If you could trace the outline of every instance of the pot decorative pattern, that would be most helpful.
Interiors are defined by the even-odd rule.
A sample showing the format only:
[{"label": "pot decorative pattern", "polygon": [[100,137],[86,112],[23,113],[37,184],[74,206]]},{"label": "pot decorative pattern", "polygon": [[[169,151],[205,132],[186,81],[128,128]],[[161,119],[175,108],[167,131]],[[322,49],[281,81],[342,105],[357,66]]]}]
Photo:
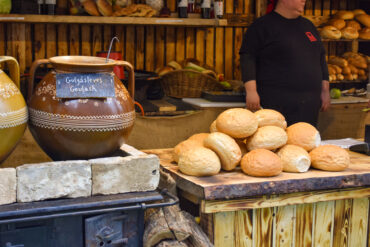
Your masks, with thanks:
[{"label": "pot decorative pattern", "polygon": [[20,139],[22,137],[26,127],[28,119],[28,113],[25,101],[19,89],[20,85],[19,63],[12,57],[6,56],[0,56],[0,63],[9,62],[11,79],[0,69],[0,163],[5,160],[14,148]]},{"label": "pot decorative pattern", "polygon": [[[37,142],[50,157],[55,160],[78,159],[85,159],[99,157],[109,155],[118,149],[120,145],[126,142],[128,136],[132,129],[135,118],[135,114],[133,98],[134,86],[134,71],[132,66],[128,62],[111,60],[106,63],[104,58],[81,56],[64,56],[35,61],[31,68],[31,75],[29,89],[29,95],[32,95],[29,100],[30,130]],[[58,98],[56,91],[56,73],[108,73],[113,76],[115,97],[97,98]],[[33,94],[33,80],[34,74],[38,66],[50,62],[55,70],[47,74],[36,87]],[[113,72],[113,68],[118,65],[123,66],[129,71],[129,94],[123,84]]]}]

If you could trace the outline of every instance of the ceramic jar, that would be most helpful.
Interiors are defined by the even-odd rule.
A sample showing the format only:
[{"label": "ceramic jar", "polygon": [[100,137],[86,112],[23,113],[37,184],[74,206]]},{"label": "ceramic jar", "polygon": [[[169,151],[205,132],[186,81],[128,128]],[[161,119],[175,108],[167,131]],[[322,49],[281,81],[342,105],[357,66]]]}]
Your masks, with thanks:
[{"label": "ceramic jar", "polygon": [[[35,139],[44,151],[54,160],[85,159],[107,156],[117,150],[126,140],[133,127],[135,117],[134,102],[134,70],[130,63],[123,61],[108,60],[104,58],[85,56],[60,56],[47,59],[36,60],[32,65],[30,72],[29,91],[28,95],[32,95],[29,99],[29,113],[30,117],[29,126],[31,132]],[[58,98],[56,94],[56,75],[60,74],[73,73],[107,73],[113,76],[115,97],[102,98]],[[33,82],[36,69],[43,64],[51,64],[54,70],[45,75],[34,89]],[[128,72],[128,86],[129,94],[125,87],[113,72],[113,67],[123,65]]]},{"label": "ceramic jar", "polygon": [[28,113],[25,101],[19,89],[20,87],[20,78],[18,62],[12,57],[6,56],[0,56],[0,63],[8,62],[10,70],[11,80],[5,72],[0,69],[0,163],[5,160],[14,148],[22,136],[27,125],[28,117]]}]

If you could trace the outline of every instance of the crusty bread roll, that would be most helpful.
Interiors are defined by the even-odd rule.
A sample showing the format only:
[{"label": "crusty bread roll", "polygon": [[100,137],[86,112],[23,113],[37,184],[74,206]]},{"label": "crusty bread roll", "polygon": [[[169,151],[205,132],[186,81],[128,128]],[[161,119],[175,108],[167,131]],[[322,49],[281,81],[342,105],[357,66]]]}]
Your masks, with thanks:
[{"label": "crusty bread roll", "polygon": [[96,2],[99,12],[104,16],[112,16],[113,13],[113,9],[111,4],[106,0],[97,0]]},{"label": "crusty bread roll", "polygon": [[223,112],[217,117],[216,122],[216,126],[217,130],[230,136],[234,138],[245,138],[252,135],[256,131],[258,127],[258,121],[255,115],[250,111],[246,109],[240,108],[233,108],[227,110]]},{"label": "crusty bread roll", "polygon": [[342,68],[348,66],[348,61],[345,59],[340,57],[334,56],[330,56],[328,60],[328,63],[336,65],[342,67]]},{"label": "crusty bread roll", "polygon": [[100,16],[100,14],[97,7],[96,2],[93,0],[85,0],[87,1],[83,1],[82,4],[85,10],[89,15],[96,16]]},{"label": "crusty bread roll", "polygon": [[354,14],[356,16],[360,14],[366,14],[366,12],[364,10],[360,9],[356,9],[352,11]]},{"label": "crusty bread roll", "polygon": [[358,74],[359,76],[363,76],[366,75],[366,71],[363,69],[358,69]]},{"label": "crusty bread roll", "polygon": [[353,65],[358,68],[365,69],[367,69],[368,66],[366,61],[366,59],[360,56],[356,58],[352,57],[348,58],[348,63]]},{"label": "crusty bread roll", "polygon": [[361,26],[357,21],[353,20],[350,20],[346,22],[346,27],[351,27],[357,30],[358,32],[361,28]]},{"label": "crusty bread roll", "polygon": [[176,70],[178,70],[182,69],[182,66],[178,63],[175,61],[171,61],[166,65],[170,67],[171,67]]},{"label": "crusty bread roll", "polygon": [[199,142],[199,144],[203,145],[204,139],[208,137],[209,133],[198,133],[196,134],[195,134],[189,137],[187,140],[193,140]]},{"label": "crusty bread roll", "polygon": [[211,134],[213,132],[218,132],[216,125],[216,120],[214,120],[210,126],[210,130]]},{"label": "crusty bread roll", "polygon": [[277,155],[281,158],[283,166],[283,171],[288,172],[305,172],[309,169],[311,162],[310,157],[307,151],[301,147],[294,145],[286,145],[280,149],[277,153]]},{"label": "crusty bread roll", "polygon": [[330,171],[341,171],[345,169],[349,166],[350,160],[348,152],[342,148],[334,145],[325,145],[317,147],[310,152],[311,162],[312,167],[323,170]]},{"label": "crusty bread roll", "polygon": [[336,74],[341,74],[342,72],[342,68],[337,65],[332,65],[335,70],[336,70]]},{"label": "crusty bread roll", "polygon": [[262,149],[273,150],[283,146],[286,144],[287,140],[287,135],[284,129],[281,128],[276,126],[263,126],[265,127],[258,128],[254,135],[247,139],[247,150]]},{"label": "crusty bread roll", "polygon": [[362,39],[366,40],[370,40],[370,28],[368,27],[366,27],[364,28],[359,31],[359,38]]},{"label": "crusty bread roll", "polygon": [[341,10],[337,12],[336,12],[334,16],[334,18],[337,18],[346,20],[353,19],[354,17],[354,13],[351,11]]},{"label": "crusty bread roll", "polygon": [[219,157],[221,161],[221,166],[223,170],[229,171],[234,169],[239,163],[241,159],[241,151],[239,146],[233,138],[223,133],[219,132],[212,132],[204,141],[204,146],[216,152]]},{"label": "crusty bread roll", "polygon": [[352,74],[358,74],[358,70],[354,65],[350,64],[348,66],[350,69]]},{"label": "crusty bread roll", "polygon": [[335,68],[332,66],[334,65],[328,64],[328,71],[329,75],[335,75],[337,72]]},{"label": "crusty bread roll", "polygon": [[264,149],[256,149],[244,155],[241,161],[241,167],[242,171],[248,175],[252,176],[263,177],[275,176],[279,175],[282,171],[283,167],[281,160],[276,154],[271,151]]},{"label": "crusty bread roll", "polygon": [[326,24],[326,25],[333,26],[338,29],[340,30],[341,29],[345,27],[346,26],[346,22],[342,19],[333,19],[329,20]]},{"label": "crusty bread roll", "polygon": [[324,26],[321,31],[320,34],[323,39],[339,39],[341,38],[341,34],[340,30],[334,27],[335,26],[328,26]]},{"label": "crusty bread roll", "polygon": [[169,66],[165,66],[163,67],[158,71],[158,75],[161,76],[162,76],[167,73],[174,70],[175,69]]},{"label": "crusty bread roll", "polygon": [[353,74],[345,74],[344,77],[344,79],[350,81],[354,80]]},{"label": "crusty bread roll", "polygon": [[180,155],[178,165],[181,172],[187,175],[196,176],[209,176],[218,174],[221,168],[221,164],[219,159],[215,152],[207,148],[203,147],[194,147],[186,151]]},{"label": "crusty bread roll", "polygon": [[303,122],[298,122],[288,127],[286,131],[287,131],[288,141],[287,139],[287,144],[290,144],[297,145],[303,148],[307,151],[310,151],[315,148],[319,146],[321,142],[321,139],[319,131],[313,126],[311,124]]},{"label": "crusty bread roll", "polygon": [[331,81],[335,81],[337,79],[335,74],[329,74],[329,79],[330,83]]},{"label": "crusty bread roll", "polygon": [[346,27],[341,30],[342,38],[347,39],[357,39],[359,35],[358,31],[355,28],[351,27]]},{"label": "crusty bread roll", "polygon": [[344,80],[344,76],[341,74],[336,74],[336,78],[339,82],[340,81]]},{"label": "crusty bread roll", "polygon": [[344,67],[342,67],[342,72],[344,75],[349,74],[351,74],[351,70],[349,66],[348,65]]},{"label": "crusty bread roll", "polygon": [[287,125],[285,118],[281,113],[275,110],[269,109],[263,109],[256,111],[254,114],[256,115],[258,122],[258,127],[268,126],[268,125],[272,126],[276,126],[281,128],[286,129]]},{"label": "crusty bread roll", "polygon": [[180,154],[188,150],[193,148],[194,147],[203,146],[199,141],[193,140],[185,140],[176,145],[173,150],[173,158],[178,164]]},{"label": "crusty bread roll", "polygon": [[366,27],[370,27],[370,16],[366,14],[358,14],[360,15],[356,15],[356,20]]}]

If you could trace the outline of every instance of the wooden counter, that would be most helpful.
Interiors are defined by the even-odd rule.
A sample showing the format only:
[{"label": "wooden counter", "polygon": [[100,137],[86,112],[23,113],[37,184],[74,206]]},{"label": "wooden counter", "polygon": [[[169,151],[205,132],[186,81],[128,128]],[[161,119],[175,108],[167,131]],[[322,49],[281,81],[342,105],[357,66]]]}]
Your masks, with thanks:
[{"label": "wooden counter", "polygon": [[215,176],[199,178],[185,175],[178,171],[178,167],[172,160],[171,149],[156,149],[145,152],[157,154],[160,158],[162,168],[173,176],[177,183],[181,197],[185,198],[198,206],[201,217],[201,225],[215,245],[220,247],[247,246],[367,246],[370,239],[369,230],[370,165],[370,157],[356,153],[350,152],[351,162],[349,168],[342,172],[327,172],[311,169],[305,174],[283,173],[277,177],[267,178],[258,178],[245,175],[238,170],[231,172],[222,172]]}]

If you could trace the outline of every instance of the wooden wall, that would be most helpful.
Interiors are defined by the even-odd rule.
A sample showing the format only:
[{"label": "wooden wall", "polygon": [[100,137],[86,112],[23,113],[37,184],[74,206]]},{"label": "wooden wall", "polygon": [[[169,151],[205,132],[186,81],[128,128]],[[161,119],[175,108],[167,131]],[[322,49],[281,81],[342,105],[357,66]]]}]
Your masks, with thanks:
[{"label": "wooden wall", "polygon": [[[123,59],[133,64],[136,69],[152,71],[172,60],[180,61],[186,58],[194,57],[212,67],[219,73],[224,73],[227,79],[240,79],[239,60],[238,52],[241,45],[243,34],[246,30],[246,26],[237,26],[202,28],[154,26],[140,26],[72,24],[30,24],[0,23],[0,54],[13,56],[17,58],[24,73],[34,60],[59,55],[95,55],[97,51],[107,50],[112,37],[117,36],[121,42],[115,45],[116,50],[122,51]],[[305,15],[329,15],[340,9],[352,9],[356,7],[358,0],[307,0]],[[225,14],[242,15],[264,15],[267,0],[224,0]],[[350,49],[350,43],[341,42],[324,43],[330,55]],[[168,6],[173,12],[176,8],[176,0],[168,0]]]}]

